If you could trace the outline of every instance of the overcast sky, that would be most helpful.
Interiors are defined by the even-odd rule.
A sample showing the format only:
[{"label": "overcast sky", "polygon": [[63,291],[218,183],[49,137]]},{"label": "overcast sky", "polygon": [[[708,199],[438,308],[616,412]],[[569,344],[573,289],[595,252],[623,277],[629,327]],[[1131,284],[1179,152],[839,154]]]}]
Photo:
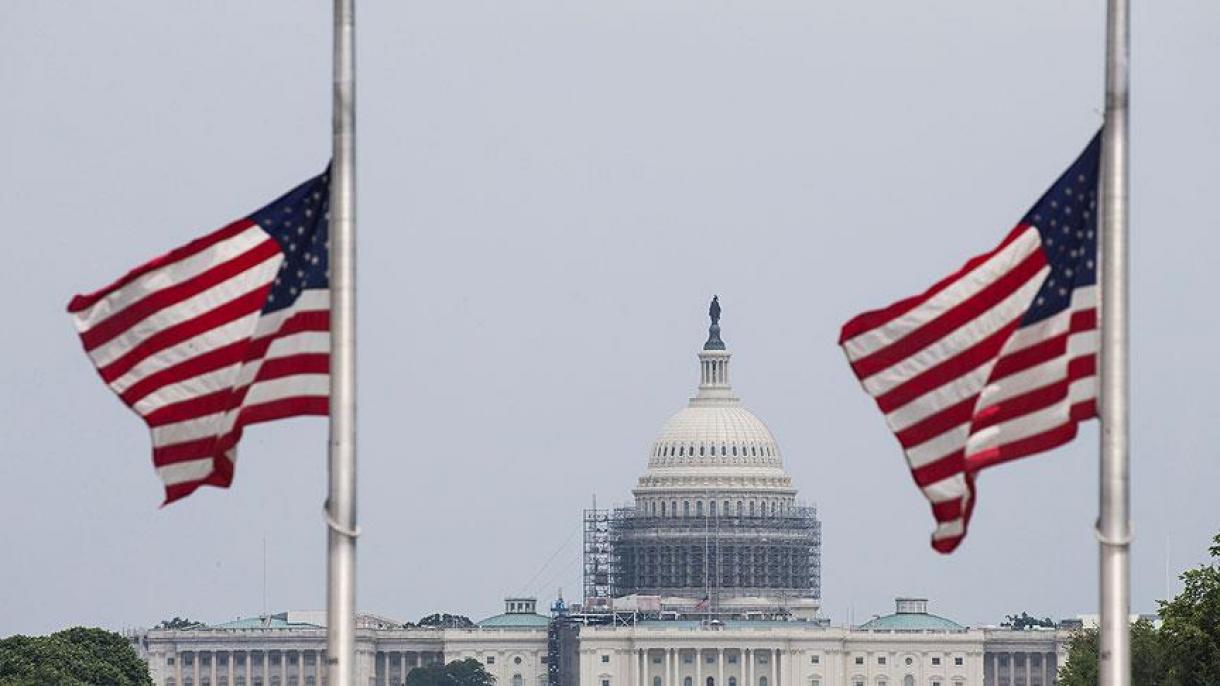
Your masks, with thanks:
[{"label": "overcast sky", "polygon": [[[499,611],[504,594],[579,595],[580,514],[590,504],[627,503],[659,427],[693,392],[709,297],[719,293],[737,392],[774,432],[801,497],[821,507],[824,611],[836,623],[891,611],[894,595],[927,595],[933,611],[966,623],[996,623],[1013,610],[1057,617],[1096,612],[1096,423],[1069,446],[983,474],[970,538],[949,558],[928,548],[932,519],[895,442],[835,347],[839,326],[854,314],[917,292],[997,242],[1085,145],[1102,120],[1104,18],[1101,0],[815,2],[811,0],[494,0],[363,3],[358,14],[360,487],[359,608],[402,619],[448,610],[479,618]],[[0,350],[0,634],[49,631],[69,625],[146,626],[175,614],[215,622],[272,610],[324,607],[325,421],[304,418],[250,429],[243,440],[233,489],[206,489],[163,510],[145,427],[95,376],[63,310],[71,295],[100,287],[133,266],[257,208],[325,166],[330,147],[330,3],[10,0],[0,4],[0,209],[8,258],[0,278],[8,298]],[[1220,528],[1220,452],[1217,198],[1220,5],[1212,0],[1136,2],[1132,21],[1133,609],[1151,612]]]}]

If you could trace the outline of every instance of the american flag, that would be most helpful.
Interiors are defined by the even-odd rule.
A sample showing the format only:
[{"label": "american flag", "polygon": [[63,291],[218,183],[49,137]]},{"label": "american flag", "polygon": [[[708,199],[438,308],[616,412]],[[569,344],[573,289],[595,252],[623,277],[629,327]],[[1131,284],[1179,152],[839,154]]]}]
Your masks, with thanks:
[{"label": "american flag", "polygon": [[203,485],[226,487],[232,482],[237,445],[245,425],[298,415],[327,415],[329,391],[328,228],[329,172],[311,179],[260,210],[138,267],[102,290],[74,297],[68,306],[86,352],[106,384],[148,424],[152,434],[153,464],[166,489],[165,504],[185,497]]},{"label": "american flag", "polygon": [[922,293],[882,309],[863,313],[843,326],[839,343],[867,393],[873,397],[904,451],[915,482],[930,502],[936,523],[931,546],[944,554],[953,551],[965,536],[975,501],[975,476],[981,469],[1053,448],[1075,438],[1078,422],[1095,416],[1097,332],[1097,230],[1096,201],[1101,144],[1100,133],[996,248],[969,261],[959,270]]}]

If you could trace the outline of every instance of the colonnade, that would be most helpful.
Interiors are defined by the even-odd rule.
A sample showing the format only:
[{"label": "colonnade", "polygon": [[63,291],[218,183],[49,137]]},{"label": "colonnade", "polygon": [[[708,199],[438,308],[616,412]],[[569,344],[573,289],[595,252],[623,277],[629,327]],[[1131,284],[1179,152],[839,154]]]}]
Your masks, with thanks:
[{"label": "colonnade", "polygon": [[[323,686],[325,682],[325,664],[324,651],[299,649],[274,649],[266,650],[183,651],[176,654],[172,686],[286,686]],[[183,660],[188,654],[191,658],[191,665],[184,667]],[[290,664],[296,665],[291,675],[296,681],[290,682]],[[208,656],[208,665],[203,665],[202,656]],[[260,664],[256,668],[254,664],[256,656]],[[219,665],[223,656],[225,666]],[[273,656],[278,656],[278,660],[273,660]]]},{"label": "colonnade", "polygon": [[[771,648],[643,648],[636,650],[632,664],[632,686],[779,686],[781,675],[781,663],[784,651]],[[693,671],[681,668],[685,657],[693,657]],[[662,666],[660,671],[651,668],[659,656]],[[735,663],[732,668],[726,665],[732,658]],[[685,681],[691,679],[690,685]]]},{"label": "colonnade", "polygon": [[[986,686],[1051,686],[1056,682],[1057,674],[1056,656],[1055,652],[995,651],[987,651],[985,680]],[[1001,666],[1007,668],[1003,678],[1001,678]],[[1033,656],[1041,656],[1036,666]],[[1001,664],[1001,656],[1005,656],[1005,663]]]}]

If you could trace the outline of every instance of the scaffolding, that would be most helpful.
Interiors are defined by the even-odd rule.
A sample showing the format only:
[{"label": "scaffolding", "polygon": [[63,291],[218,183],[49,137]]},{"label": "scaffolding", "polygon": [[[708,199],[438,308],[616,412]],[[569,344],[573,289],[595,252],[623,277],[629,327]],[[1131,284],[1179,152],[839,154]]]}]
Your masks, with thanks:
[{"label": "scaffolding", "polygon": [[657,516],[631,507],[585,510],[585,604],[592,607],[611,598],[633,595],[680,596],[706,598],[714,609],[721,599],[736,597],[801,598],[821,600],[821,525],[814,505],[790,506],[774,514],[738,514],[695,516]]}]

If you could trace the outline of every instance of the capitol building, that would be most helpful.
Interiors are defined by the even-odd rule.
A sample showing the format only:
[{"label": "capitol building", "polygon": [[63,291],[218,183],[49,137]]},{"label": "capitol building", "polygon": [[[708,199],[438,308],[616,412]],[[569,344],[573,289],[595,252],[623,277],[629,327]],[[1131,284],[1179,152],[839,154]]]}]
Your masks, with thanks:
[{"label": "capitol building", "polygon": [[[370,686],[400,686],[412,668],[468,658],[477,659],[501,686],[1051,686],[1065,657],[1070,634],[1062,629],[1023,630],[966,626],[929,612],[928,599],[898,597],[892,611],[859,625],[835,626],[821,616],[821,522],[813,505],[802,501],[784,466],[779,443],[762,420],[745,408],[730,384],[730,351],[721,336],[719,302],[712,300],[708,337],[697,354],[698,386],[688,404],[665,422],[650,451],[631,506],[584,511],[584,596],[570,607],[558,599],[547,614],[540,614],[534,598],[506,598],[504,611],[469,628],[420,628],[382,616],[360,615],[357,628],[358,682]],[[325,613],[287,612],[210,626],[140,631],[131,636],[158,686],[324,686]]]}]

